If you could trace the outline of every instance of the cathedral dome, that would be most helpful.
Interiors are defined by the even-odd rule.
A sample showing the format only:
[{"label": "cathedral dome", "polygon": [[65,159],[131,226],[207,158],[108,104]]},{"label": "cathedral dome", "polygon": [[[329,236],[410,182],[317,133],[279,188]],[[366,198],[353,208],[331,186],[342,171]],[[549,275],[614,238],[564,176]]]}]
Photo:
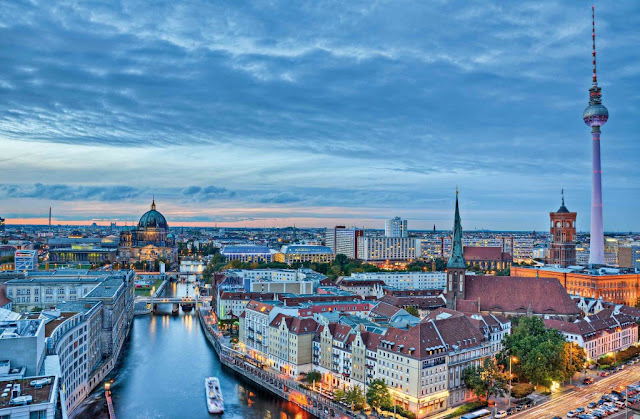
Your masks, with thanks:
[{"label": "cathedral dome", "polygon": [[168,229],[168,226],[165,217],[159,212],[155,209],[155,200],[153,200],[150,211],[146,212],[140,219],[137,227],[144,228],[155,228]]}]

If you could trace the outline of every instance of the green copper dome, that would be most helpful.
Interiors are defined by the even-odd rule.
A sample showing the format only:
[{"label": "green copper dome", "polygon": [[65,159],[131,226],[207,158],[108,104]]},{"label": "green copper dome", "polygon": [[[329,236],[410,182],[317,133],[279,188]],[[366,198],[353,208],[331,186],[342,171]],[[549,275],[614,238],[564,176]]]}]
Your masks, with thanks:
[{"label": "green copper dome", "polygon": [[165,217],[159,212],[155,209],[155,200],[153,200],[150,211],[146,212],[140,219],[137,227],[144,228],[157,228],[168,229],[168,226]]}]

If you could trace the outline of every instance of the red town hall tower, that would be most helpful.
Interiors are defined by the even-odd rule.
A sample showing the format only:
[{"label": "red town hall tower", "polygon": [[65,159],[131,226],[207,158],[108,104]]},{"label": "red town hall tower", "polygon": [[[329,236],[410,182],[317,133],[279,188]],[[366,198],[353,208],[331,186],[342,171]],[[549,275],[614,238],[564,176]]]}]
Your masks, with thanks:
[{"label": "red town hall tower", "polygon": [[562,192],[562,204],[557,212],[550,212],[550,226],[551,244],[548,262],[550,264],[558,264],[564,267],[576,264],[576,247],[575,243],[576,231],[576,221],[577,213],[569,211],[566,207],[564,201],[564,192]]}]

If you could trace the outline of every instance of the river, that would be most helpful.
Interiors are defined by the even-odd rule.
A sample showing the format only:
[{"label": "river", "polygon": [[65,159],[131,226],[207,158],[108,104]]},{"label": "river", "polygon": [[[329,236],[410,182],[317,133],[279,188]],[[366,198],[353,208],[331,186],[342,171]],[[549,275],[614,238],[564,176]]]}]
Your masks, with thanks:
[{"label": "river", "polygon": [[[110,375],[113,402],[118,419],[163,418],[207,418],[217,416],[208,414],[205,401],[204,380],[206,376],[216,376],[220,379],[225,406],[224,418],[307,419],[313,417],[293,404],[260,390],[220,364],[215,352],[208,342],[198,322],[195,311],[185,314],[180,309],[180,316],[171,317],[171,304],[160,304],[156,314],[135,317],[129,337],[125,344],[119,362]],[[96,389],[73,413],[72,418],[109,418],[102,387]],[[165,292],[165,296],[183,296],[187,294],[187,285],[173,283]],[[193,296],[193,286],[189,284],[189,294]]]}]

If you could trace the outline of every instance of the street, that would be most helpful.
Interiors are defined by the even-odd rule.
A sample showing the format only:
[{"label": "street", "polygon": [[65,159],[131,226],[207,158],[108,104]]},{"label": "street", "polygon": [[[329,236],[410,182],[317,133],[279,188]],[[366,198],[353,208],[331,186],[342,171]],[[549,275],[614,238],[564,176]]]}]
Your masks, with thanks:
[{"label": "street", "polygon": [[[621,390],[626,386],[640,381],[640,365],[629,367],[608,377],[602,379],[591,385],[580,387],[573,391],[567,393],[561,394],[556,397],[552,396],[549,401],[538,406],[533,407],[511,416],[521,419],[532,419],[551,418],[555,416],[565,417],[568,412],[576,408],[581,407],[586,408],[587,404],[591,402],[597,402],[603,394],[609,393],[615,389]],[[625,409],[621,409],[619,412],[607,417],[611,419],[620,419],[625,417]]]}]

